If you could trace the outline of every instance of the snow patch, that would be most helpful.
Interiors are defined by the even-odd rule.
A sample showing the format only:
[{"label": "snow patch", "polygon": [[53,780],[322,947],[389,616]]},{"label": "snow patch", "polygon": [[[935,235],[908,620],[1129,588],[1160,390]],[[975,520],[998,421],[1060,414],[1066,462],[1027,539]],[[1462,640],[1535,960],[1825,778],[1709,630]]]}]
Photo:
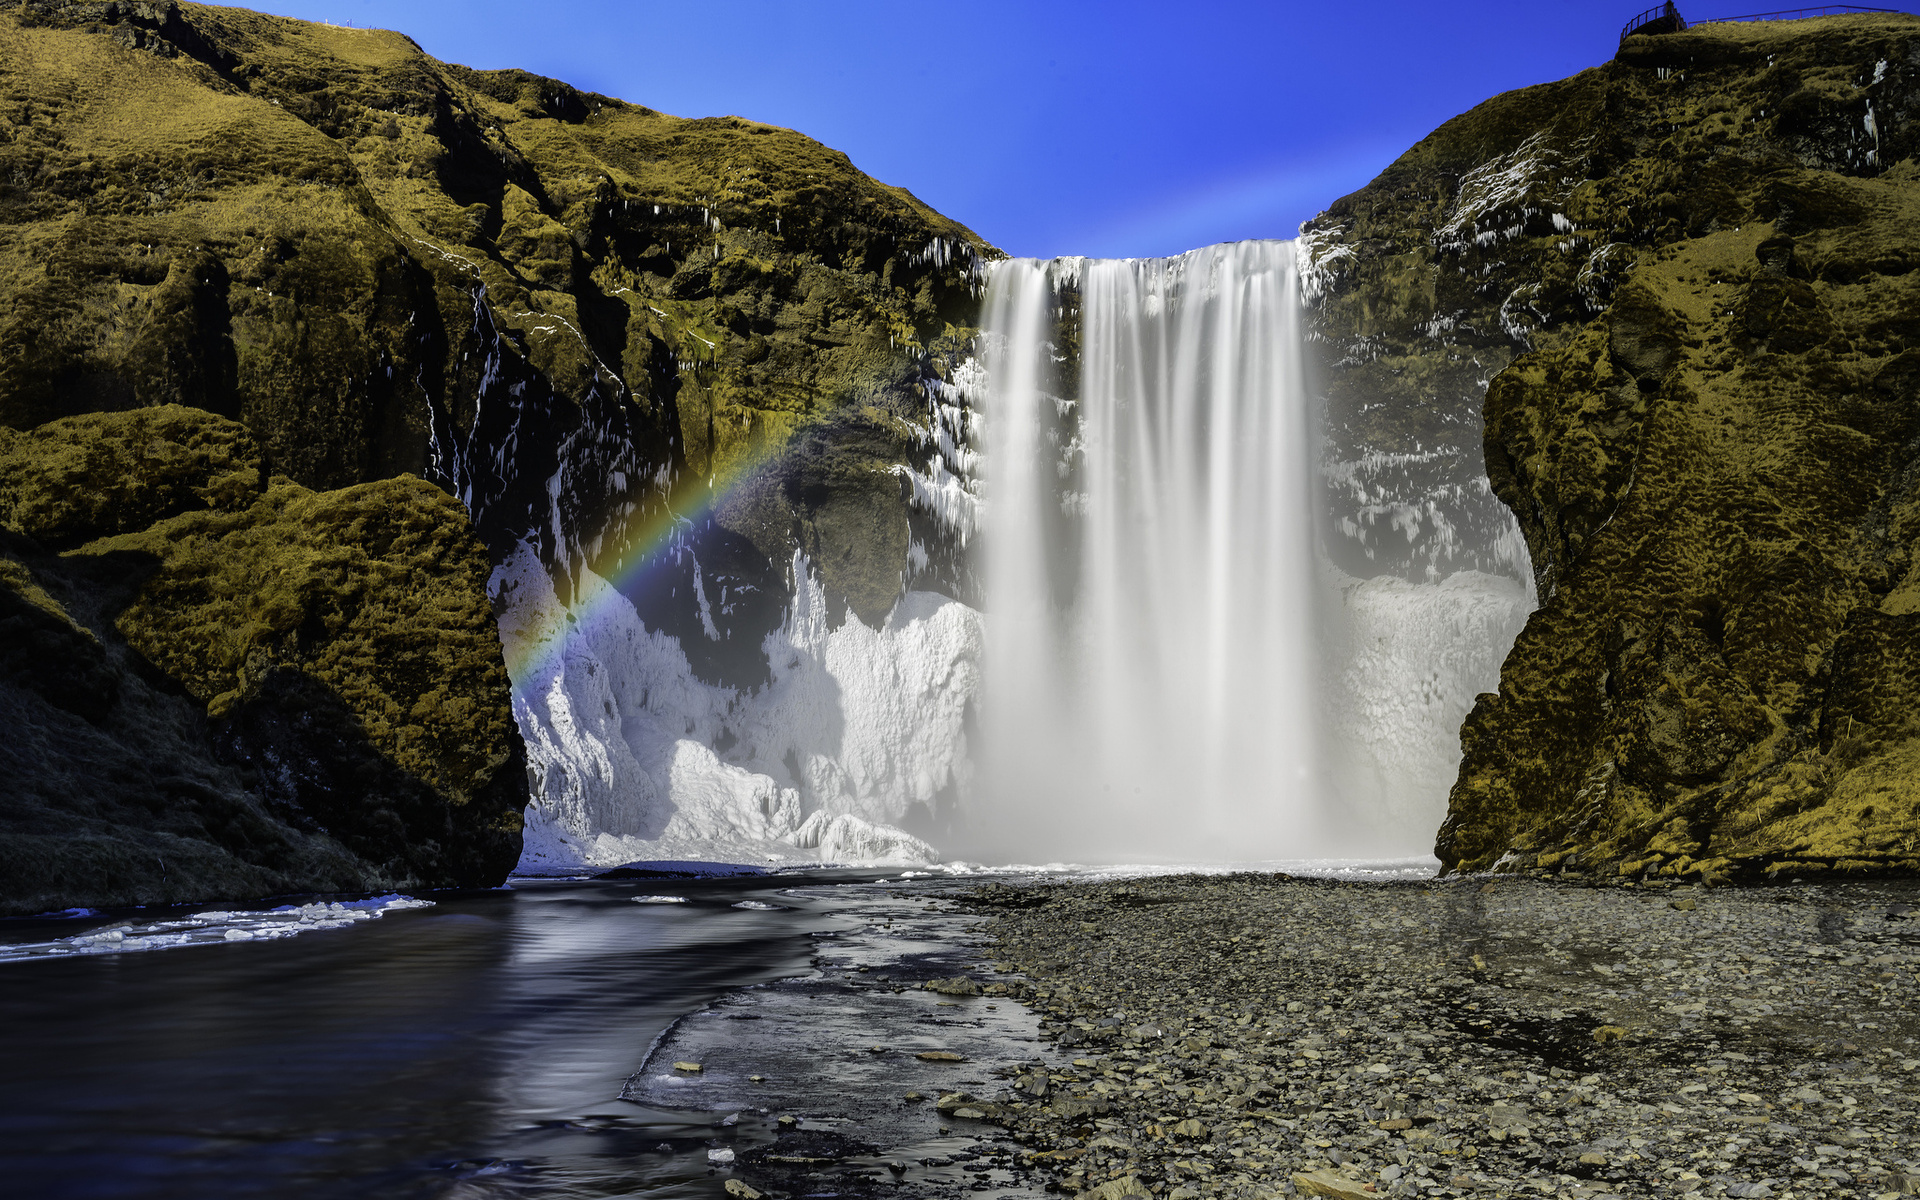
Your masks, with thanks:
[{"label": "snow patch", "polygon": [[1346,231],[1345,225],[1321,229],[1310,229],[1303,225],[1295,242],[1296,269],[1300,282],[1301,302],[1308,304],[1315,303],[1331,289],[1338,277],[1357,257],[1352,247],[1338,240]]}]

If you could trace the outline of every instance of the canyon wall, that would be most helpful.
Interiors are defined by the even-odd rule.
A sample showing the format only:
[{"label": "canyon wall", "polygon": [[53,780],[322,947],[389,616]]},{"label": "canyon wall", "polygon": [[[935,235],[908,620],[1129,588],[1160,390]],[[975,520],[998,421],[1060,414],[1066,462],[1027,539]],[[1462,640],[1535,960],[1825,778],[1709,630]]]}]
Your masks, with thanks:
[{"label": "canyon wall", "polygon": [[[1895,13],[1701,26],[1682,34],[1629,37],[1611,62],[1560,82],[1500,96],[1448,123],[1303,230],[1320,297],[1329,428],[1382,458],[1378,493],[1404,509],[1448,513],[1450,482],[1421,477],[1428,461],[1485,459],[1485,478],[1523,531],[1540,605],[1462,729],[1464,757],[1435,849],[1449,869],[1509,868],[1701,875],[1920,867],[1920,728],[1914,724],[1920,517],[1920,132],[1920,19]],[[1473,446],[1474,409],[1484,401],[1484,450]],[[1354,536],[1349,559],[1375,548]]]},{"label": "canyon wall", "polygon": [[[439,64],[403,36],[195,5],[0,1],[0,707],[14,732],[0,762],[0,904],[8,909],[496,882],[515,864],[556,871],[641,857],[923,860],[966,791],[983,628],[968,546],[976,525],[974,337],[990,246],[800,134],[731,117],[684,120],[529,74]],[[1299,247],[1321,433],[1332,783],[1394,831],[1440,819],[1424,807],[1454,779],[1436,850],[1446,867],[1694,874],[1920,867],[1920,731],[1913,724],[1920,613],[1920,247],[1914,107],[1920,92],[1920,18],[1876,13],[1631,37],[1603,67],[1492,100],[1449,123],[1303,229]],[[1077,298],[1063,295],[1055,349],[1077,371]],[[1532,609],[1491,691],[1493,652]]]},{"label": "canyon wall", "polygon": [[[944,517],[934,411],[976,308],[977,237],[800,134],[731,117],[684,120],[518,71],[478,71],[435,61],[404,36],[193,4],[29,1],[0,4],[0,419],[7,610],[39,649],[10,649],[0,693],[27,729],[5,797],[8,829],[87,829],[143,848],[36,875],[28,849],[5,871],[10,908],[195,899],[293,889],[497,882],[514,863],[528,778],[574,778],[603,744],[520,744],[512,724],[549,698],[508,691],[492,621],[522,599],[559,625],[536,636],[561,642],[585,601],[575,582],[605,579],[688,679],[727,703],[775,680],[768,648],[799,596],[816,594],[821,644],[851,620],[880,628],[910,594],[967,594],[956,526]],[[320,799],[297,780],[338,770],[406,781],[407,799],[357,805]],[[249,855],[191,806],[235,807],[233,821],[294,848]],[[803,839],[838,847],[873,831],[817,821]],[[388,617],[421,643],[402,654],[368,631]],[[462,667],[419,657],[433,628]],[[473,853],[449,848],[481,812]],[[179,841],[144,866],[155,829]]]}]

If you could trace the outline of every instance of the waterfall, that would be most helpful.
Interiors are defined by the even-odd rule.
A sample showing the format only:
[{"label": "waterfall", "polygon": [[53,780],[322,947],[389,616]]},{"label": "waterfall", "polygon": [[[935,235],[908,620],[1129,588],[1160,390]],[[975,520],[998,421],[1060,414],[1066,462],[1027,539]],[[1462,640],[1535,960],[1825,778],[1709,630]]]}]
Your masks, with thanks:
[{"label": "waterfall", "polygon": [[982,346],[991,384],[977,423],[984,430],[982,562],[987,633],[969,852],[991,860],[1242,861],[1424,851],[1440,818],[1458,756],[1457,726],[1476,693],[1497,685],[1499,663],[1530,606],[1523,583],[1464,571],[1437,585],[1341,577],[1316,547],[1316,449],[1305,378],[1294,245],[1243,241],[1160,260],[1009,260],[992,269]]},{"label": "waterfall", "polygon": [[[1458,727],[1477,694],[1497,686],[1499,665],[1532,604],[1523,560],[1510,578],[1440,565],[1505,561],[1485,539],[1520,544],[1510,518],[1489,493],[1447,537],[1476,543],[1425,557],[1419,579],[1343,575],[1324,552],[1326,532],[1361,505],[1400,504],[1381,472],[1322,462],[1308,396],[1293,244],[1245,241],[1162,260],[1011,260],[992,266],[978,357],[927,386],[926,457],[901,466],[903,494],[950,530],[983,590],[985,611],[937,593],[905,589],[879,627],[836,621],[806,555],[794,554],[785,619],[760,642],[765,680],[725,685],[698,677],[682,639],[714,638],[708,614],[728,601],[687,542],[629,554],[606,579],[572,549],[564,588],[552,585],[549,554],[576,544],[555,516],[551,544],[526,540],[504,557],[492,583],[533,785],[522,870],[558,872],[638,860],[713,859],[746,862],[1235,862],[1426,853],[1459,763]],[[631,599],[687,555],[693,567],[657,586],[690,607],[677,635],[649,624]],[[544,493],[591,492],[596,459],[578,454],[555,467]],[[645,529],[613,529],[620,544],[649,545]],[[1394,520],[1411,547],[1427,524]],[[1486,493],[1476,464],[1456,483]]]}]

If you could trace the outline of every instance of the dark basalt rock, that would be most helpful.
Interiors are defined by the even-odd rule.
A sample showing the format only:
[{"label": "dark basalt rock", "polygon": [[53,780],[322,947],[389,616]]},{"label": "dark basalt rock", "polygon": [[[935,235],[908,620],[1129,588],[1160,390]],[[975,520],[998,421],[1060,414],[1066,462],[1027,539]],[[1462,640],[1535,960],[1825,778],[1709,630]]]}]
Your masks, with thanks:
[{"label": "dark basalt rock", "polygon": [[[871,1165],[849,1163],[845,1160],[874,1156],[879,1150],[875,1145],[831,1130],[786,1129],[772,1142],[739,1153],[739,1164],[747,1180],[760,1187],[778,1189],[784,1194],[810,1194],[828,1186],[837,1194],[861,1195],[873,1190],[872,1181],[865,1173]],[[837,1174],[830,1185],[821,1176]]]},{"label": "dark basalt rock", "polygon": [[1616,60],[1563,81],[1501,96],[1448,123],[1305,230],[1322,297],[1313,318],[1331,353],[1322,373],[1331,430],[1361,453],[1440,445],[1463,462],[1473,457],[1474,410],[1484,402],[1485,475],[1524,533],[1541,603],[1504,666],[1499,694],[1482,696],[1462,729],[1464,760],[1436,851],[1449,868],[1477,870],[1500,864],[1594,871],[1725,875],[1744,870],[1920,868],[1920,730],[1913,727],[1920,611],[1912,550],[1920,533],[1919,301],[1911,286],[1920,256],[1920,19],[1896,13],[1709,26],[1656,38],[1627,38]]}]

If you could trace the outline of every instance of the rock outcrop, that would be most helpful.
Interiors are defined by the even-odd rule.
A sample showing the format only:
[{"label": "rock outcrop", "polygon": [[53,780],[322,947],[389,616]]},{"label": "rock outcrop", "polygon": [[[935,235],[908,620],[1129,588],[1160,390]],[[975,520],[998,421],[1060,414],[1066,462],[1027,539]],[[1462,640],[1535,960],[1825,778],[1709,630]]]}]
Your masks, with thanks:
[{"label": "rock outcrop", "polygon": [[1503,667],[1499,694],[1483,695],[1462,730],[1465,757],[1436,850],[1450,869],[1531,866],[1634,874],[1920,867],[1920,559],[1920,126],[1920,18],[1879,14],[1697,27],[1685,33],[1627,38],[1613,61],[1564,81],[1498,97],[1449,123],[1309,225],[1331,429],[1385,460],[1415,462],[1432,446],[1467,460],[1483,380],[1486,477],[1523,530],[1541,604]]},{"label": "rock outcrop", "polygon": [[0,747],[0,911],[195,901],[282,893],[496,885],[518,860],[526,771],[485,583],[491,566],[454,497],[410,475],[320,493],[262,470],[262,457],[243,425],[201,410],[168,405],[55,420],[23,433],[0,428],[0,713],[10,735]]},{"label": "rock outcrop", "polygon": [[528,540],[562,581],[583,564],[611,577],[617,564],[672,540],[681,560],[636,600],[653,627],[683,633],[701,628],[689,596],[697,557],[709,585],[739,583],[770,602],[728,605],[719,645],[689,639],[696,670],[719,681],[764,679],[758,642],[776,624],[793,549],[806,551],[837,605],[877,624],[901,590],[903,570],[941,581],[957,574],[938,525],[910,510],[911,483],[894,469],[926,460],[928,401],[973,321],[977,238],[902,191],[869,180],[842,155],[791,131],[730,117],[684,120],[519,71],[477,71],[436,61],[398,32],[328,26],[200,5],[25,0],[0,7],[0,319],[0,424],[22,429],[79,412],[178,402],[236,418],[250,429],[275,472],[321,491],[409,472],[448,485],[466,504],[497,561]]},{"label": "rock outcrop", "polygon": [[703,684],[750,688],[771,678],[763,643],[803,583],[823,592],[836,628],[850,617],[878,626],[908,587],[968,588],[959,541],[937,514],[914,508],[915,475],[937,470],[934,406],[973,323],[982,244],[966,230],[798,133],[729,117],[684,120],[519,71],[481,72],[432,60],[405,36],[190,4],[0,0],[0,526],[5,526],[6,704],[35,734],[10,746],[4,902],[16,909],[262,895],[272,891],[496,882],[515,862],[528,783],[486,595],[489,569],[534,558],[564,604],[584,571],[615,581],[650,629],[675,636]]}]

